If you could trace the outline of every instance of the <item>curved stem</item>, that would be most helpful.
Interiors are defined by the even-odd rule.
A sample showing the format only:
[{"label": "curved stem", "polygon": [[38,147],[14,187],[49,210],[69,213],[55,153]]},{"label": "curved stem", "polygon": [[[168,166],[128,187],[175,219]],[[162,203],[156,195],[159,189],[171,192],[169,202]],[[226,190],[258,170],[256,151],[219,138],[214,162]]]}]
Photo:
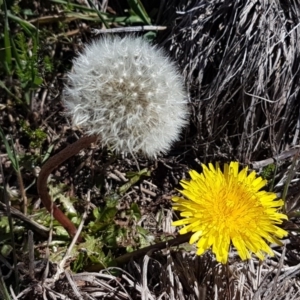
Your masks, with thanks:
[{"label": "curved stem", "polygon": [[[47,188],[47,180],[52,171],[61,164],[69,158],[77,154],[81,150],[89,146],[89,145],[97,140],[97,136],[85,136],[79,139],[73,144],[69,145],[58,153],[51,157],[42,167],[37,180],[37,189],[40,197],[43,204],[50,213],[53,213],[53,217],[63,226],[71,237],[74,237],[77,231],[77,229],[73,223],[69,219],[52,201]],[[81,238],[78,239],[80,242]]]}]

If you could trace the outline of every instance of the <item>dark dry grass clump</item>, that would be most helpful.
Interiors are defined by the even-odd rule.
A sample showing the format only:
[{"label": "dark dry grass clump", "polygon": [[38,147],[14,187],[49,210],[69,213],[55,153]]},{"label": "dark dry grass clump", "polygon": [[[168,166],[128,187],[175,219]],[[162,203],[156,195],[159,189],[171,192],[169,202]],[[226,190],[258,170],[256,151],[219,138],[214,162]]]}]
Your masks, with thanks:
[{"label": "dark dry grass clump", "polygon": [[153,300],[157,299],[166,300],[182,299],[193,300],[201,299],[236,300],[246,300],[261,299],[270,300],[299,299],[299,293],[298,280],[294,277],[299,271],[299,266],[289,267],[283,267],[283,262],[285,258],[283,253],[279,262],[269,260],[262,262],[255,260],[242,263],[236,262],[230,265],[223,265],[216,263],[212,256],[208,253],[200,257],[185,251],[166,251],[165,255],[149,253],[139,260],[132,261],[122,268],[108,268],[99,272],[86,272],[71,274],[68,270],[64,270],[57,276],[46,279],[42,285],[37,280],[31,280],[28,287],[19,294],[19,299],[60,299],[87,299],[94,300],[98,299],[123,300],[136,299]]},{"label": "dark dry grass clump", "polygon": [[200,155],[206,157],[209,161],[223,157],[227,160],[233,158],[246,163],[254,160],[258,160],[278,154],[287,149],[296,146],[299,138],[299,124],[300,120],[298,94],[299,94],[300,23],[300,7],[297,1],[240,0],[234,1],[228,0],[202,1],[193,0],[189,1],[168,1],[169,19],[176,22],[169,37],[171,52],[182,68],[193,105],[193,118],[199,145],[195,145]]}]

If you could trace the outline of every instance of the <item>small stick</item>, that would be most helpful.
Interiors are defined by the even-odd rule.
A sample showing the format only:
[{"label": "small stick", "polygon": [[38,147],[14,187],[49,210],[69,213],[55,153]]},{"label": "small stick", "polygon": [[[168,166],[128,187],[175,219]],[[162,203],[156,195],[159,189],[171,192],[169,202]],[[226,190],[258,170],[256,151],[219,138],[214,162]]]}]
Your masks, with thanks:
[{"label": "small stick", "polygon": [[261,161],[257,161],[251,162],[251,165],[253,169],[259,169],[264,167],[277,161],[279,161],[284,160],[293,156],[299,153],[300,149],[299,148],[295,148],[290,150],[284,151],[280,154],[267,159]]},{"label": "small stick", "polygon": [[30,229],[28,232],[28,244],[29,262],[29,276],[31,280],[33,280],[35,279],[34,262],[34,246],[33,233]]},{"label": "small stick", "polygon": [[145,188],[141,186],[140,187],[140,191],[153,197],[156,197],[157,194],[156,193]]},{"label": "small stick", "polygon": [[124,27],[118,28],[100,29],[93,29],[93,33],[97,34],[96,35],[104,33],[112,33],[129,32],[154,31],[165,30],[168,28],[165,26],[159,26],[147,25],[145,26],[140,26]]},{"label": "small stick", "polygon": [[[97,140],[97,136],[93,135],[94,136],[84,136],[76,141],[76,142],[68,146],[55,155],[48,159],[46,163],[42,166],[37,182],[37,189],[43,204],[50,213],[53,212],[53,216],[66,230],[70,236],[70,237],[74,237],[78,229],[75,226],[68,218],[52,201],[47,188],[47,180],[49,176],[54,169],[65,161],[69,158],[75,155],[88,146]],[[78,241],[80,241],[82,237],[78,237]]]}]

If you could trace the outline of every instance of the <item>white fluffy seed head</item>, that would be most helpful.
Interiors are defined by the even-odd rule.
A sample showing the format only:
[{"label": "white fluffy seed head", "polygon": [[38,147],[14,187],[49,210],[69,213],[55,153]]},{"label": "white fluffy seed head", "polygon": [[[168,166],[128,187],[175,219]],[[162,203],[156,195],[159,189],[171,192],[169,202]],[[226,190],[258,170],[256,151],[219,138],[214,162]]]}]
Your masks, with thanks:
[{"label": "white fluffy seed head", "polygon": [[181,129],[187,122],[188,117],[187,98],[183,84],[183,79],[178,73],[174,65],[161,49],[151,45],[143,39],[131,36],[123,38],[117,37],[108,37],[100,39],[87,46],[82,53],[74,61],[73,71],[68,74],[69,85],[64,88],[63,99],[67,115],[71,117],[74,126],[80,127],[89,135],[98,134],[101,138],[102,144],[112,147],[116,152],[131,153],[136,153],[140,152],[148,157],[152,158],[167,151],[173,142],[178,139]]}]

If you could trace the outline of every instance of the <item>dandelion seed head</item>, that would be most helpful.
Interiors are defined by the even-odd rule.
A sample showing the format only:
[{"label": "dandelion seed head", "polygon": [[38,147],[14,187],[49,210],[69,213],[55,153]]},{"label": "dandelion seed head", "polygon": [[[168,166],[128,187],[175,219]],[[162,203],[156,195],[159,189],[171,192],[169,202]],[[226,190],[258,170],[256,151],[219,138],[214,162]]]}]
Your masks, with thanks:
[{"label": "dandelion seed head", "polygon": [[83,52],[74,60],[73,69],[68,75],[69,83],[64,90],[63,99],[66,110],[66,114],[72,118],[73,125],[81,127],[87,134],[99,134],[103,145],[107,145],[117,152],[132,153],[140,152],[149,157],[154,157],[169,150],[172,143],[178,139],[182,129],[187,123],[188,116],[187,97],[183,84],[182,78],[177,71],[175,66],[164,52],[141,38],[130,36],[125,38],[115,37],[108,37],[97,40],[86,47]]}]

